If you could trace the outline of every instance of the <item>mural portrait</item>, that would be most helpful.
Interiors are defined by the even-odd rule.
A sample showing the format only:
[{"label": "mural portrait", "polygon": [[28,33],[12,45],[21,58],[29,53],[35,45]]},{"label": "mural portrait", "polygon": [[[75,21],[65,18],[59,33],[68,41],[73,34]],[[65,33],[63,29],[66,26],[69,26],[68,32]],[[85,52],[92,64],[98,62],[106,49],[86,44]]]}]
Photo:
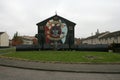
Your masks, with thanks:
[{"label": "mural portrait", "polygon": [[59,42],[61,42],[63,45],[65,43],[67,34],[68,31],[67,26],[65,22],[59,19],[60,20],[56,20],[52,19],[48,21],[45,26],[45,37],[46,43],[50,43],[54,41]]}]

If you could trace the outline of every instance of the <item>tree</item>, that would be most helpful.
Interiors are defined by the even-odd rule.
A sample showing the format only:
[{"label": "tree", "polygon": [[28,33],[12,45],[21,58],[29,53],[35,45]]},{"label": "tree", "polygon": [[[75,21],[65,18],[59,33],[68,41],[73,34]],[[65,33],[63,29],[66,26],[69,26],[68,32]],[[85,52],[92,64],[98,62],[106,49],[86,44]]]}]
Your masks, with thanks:
[{"label": "tree", "polygon": [[13,39],[17,39],[18,37],[18,32],[16,32],[13,37]]}]

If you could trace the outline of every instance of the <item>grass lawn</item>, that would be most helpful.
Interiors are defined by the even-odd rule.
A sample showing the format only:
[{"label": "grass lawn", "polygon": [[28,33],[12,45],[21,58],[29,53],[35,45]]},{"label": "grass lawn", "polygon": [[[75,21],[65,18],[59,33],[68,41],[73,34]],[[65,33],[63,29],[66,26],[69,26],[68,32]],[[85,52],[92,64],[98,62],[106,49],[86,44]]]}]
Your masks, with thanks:
[{"label": "grass lawn", "polygon": [[15,48],[0,48],[0,54],[6,53],[15,52]]},{"label": "grass lawn", "polygon": [[[73,63],[85,63],[83,62],[92,63],[120,63],[120,55],[119,53],[115,53],[101,52],[89,52],[73,51],[23,51],[17,52],[13,50],[11,50],[9,51],[8,49],[8,53],[4,54],[0,54],[0,56],[11,57],[17,59],[17,58],[19,59],[23,59],[35,61],[51,62],[58,62]],[[1,49],[0,51],[1,53]],[[7,50],[6,51],[7,53]]]}]

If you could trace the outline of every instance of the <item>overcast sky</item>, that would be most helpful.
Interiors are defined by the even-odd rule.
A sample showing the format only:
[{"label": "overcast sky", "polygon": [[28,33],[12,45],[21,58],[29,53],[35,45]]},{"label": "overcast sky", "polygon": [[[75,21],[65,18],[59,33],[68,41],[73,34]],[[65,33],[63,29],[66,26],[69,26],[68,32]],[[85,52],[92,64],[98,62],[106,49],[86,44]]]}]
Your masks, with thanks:
[{"label": "overcast sky", "polygon": [[75,27],[75,37],[79,38],[83,38],[87,37],[91,35],[92,32],[94,35],[98,28],[100,32],[103,32],[108,31],[112,32],[120,30],[120,0],[0,0],[0,32],[4,31],[8,33],[10,37],[11,38],[17,30],[20,36],[21,35],[27,35],[34,36],[37,32],[37,28],[36,23],[40,22],[54,15],[55,15],[56,10],[58,15],[63,17],[67,19],[76,23],[77,24]]}]

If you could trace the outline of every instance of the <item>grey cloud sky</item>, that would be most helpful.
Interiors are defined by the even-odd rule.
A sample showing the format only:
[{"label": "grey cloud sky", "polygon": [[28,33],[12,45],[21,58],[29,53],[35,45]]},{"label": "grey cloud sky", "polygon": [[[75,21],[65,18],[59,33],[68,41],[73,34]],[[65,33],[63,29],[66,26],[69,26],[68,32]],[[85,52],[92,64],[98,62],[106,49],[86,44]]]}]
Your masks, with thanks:
[{"label": "grey cloud sky", "polygon": [[81,38],[89,36],[93,33],[98,29],[102,32],[107,31],[111,31],[111,32],[120,30],[120,0],[0,0],[0,31],[5,31],[12,37],[15,32],[17,31],[21,34],[19,35],[35,35],[37,32],[37,28],[36,23],[40,22],[41,21],[54,15],[56,10],[58,14],[59,15],[76,23],[77,24],[75,27],[75,37],[79,37]]}]

